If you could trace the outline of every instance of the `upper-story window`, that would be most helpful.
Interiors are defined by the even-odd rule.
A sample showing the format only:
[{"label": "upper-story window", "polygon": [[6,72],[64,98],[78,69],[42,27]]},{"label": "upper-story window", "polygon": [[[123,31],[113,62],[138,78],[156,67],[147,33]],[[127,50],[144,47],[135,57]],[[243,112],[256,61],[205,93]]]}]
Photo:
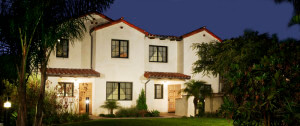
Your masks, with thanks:
[{"label": "upper-story window", "polygon": [[69,40],[67,39],[60,39],[57,44],[56,49],[56,57],[68,58],[69,48]]},{"label": "upper-story window", "polygon": [[111,54],[112,58],[128,58],[128,50],[129,44],[128,40],[119,40],[113,39],[111,43]]},{"label": "upper-story window", "polygon": [[168,55],[167,50],[167,46],[158,46],[150,45],[149,48],[149,61],[152,62],[165,62],[166,64],[167,60],[167,53]]}]

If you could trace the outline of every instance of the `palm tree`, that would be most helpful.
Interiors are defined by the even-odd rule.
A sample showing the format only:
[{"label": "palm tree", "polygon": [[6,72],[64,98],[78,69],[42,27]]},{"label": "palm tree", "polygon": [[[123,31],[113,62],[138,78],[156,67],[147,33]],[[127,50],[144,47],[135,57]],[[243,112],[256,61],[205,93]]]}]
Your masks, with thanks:
[{"label": "palm tree", "polygon": [[100,106],[103,108],[107,108],[106,109],[110,110],[110,114],[113,114],[113,110],[118,108],[121,106],[119,106],[117,101],[115,100],[109,100],[105,101],[104,105]]},{"label": "palm tree", "polygon": [[[36,117],[34,125],[42,125],[42,120],[43,102],[45,90],[45,81],[47,80],[46,69],[50,53],[56,45],[58,38],[64,37],[71,40],[80,38],[83,34],[85,30],[84,22],[88,18],[77,18],[87,13],[96,11],[101,12],[107,9],[115,0],[41,0],[0,0],[0,18],[5,20],[0,20],[0,37],[2,42],[7,42],[11,45],[11,48],[17,48],[15,52],[17,57],[15,65],[18,72],[18,90],[19,100],[18,104],[19,108],[18,113],[17,125],[26,125],[27,116],[26,103],[26,85],[27,79],[31,72],[32,66],[28,67],[32,62],[37,61],[38,70],[41,70],[41,82]],[[36,55],[35,59],[29,55]]]},{"label": "palm tree", "polygon": [[83,15],[92,11],[96,11],[101,12],[109,7],[115,0],[85,0],[69,1],[55,0],[51,0],[44,3],[48,6],[46,6],[42,9],[46,12],[42,19],[39,31],[41,31],[37,36],[37,41],[41,41],[37,45],[36,52],[38,52],[37,64],[39,64],[41,72],[41,83],[36,115],[35,121],[35,125],[42,125],[42,121],[43,101],[45,93],[45,86],[47,78],[46,72],[47,68],[48,61],[51,53],[54,49],[57,44],[59,39],[64,38],[68,39],[72,42],[72,40],[77,39],[81,39],[86,31],[84,22],[90,19],[86,17],[80,17]]},{"label": "palm tree", "polygon": [[190,81],[185,83],[185,88],[181,91],[187,94],[187,98],[191,97],[189,96],[194,96],[193,102],[194,104],[194,114],[196,115],[197,108],[199,100],[201,103],[202,101],[202,105],[198,107],[201,108],[202,112],[204,112],[204,100],[206,96],[210,96],[212,94],[212,90],[208,84],[204,81],[202,81],[190,80]]}]

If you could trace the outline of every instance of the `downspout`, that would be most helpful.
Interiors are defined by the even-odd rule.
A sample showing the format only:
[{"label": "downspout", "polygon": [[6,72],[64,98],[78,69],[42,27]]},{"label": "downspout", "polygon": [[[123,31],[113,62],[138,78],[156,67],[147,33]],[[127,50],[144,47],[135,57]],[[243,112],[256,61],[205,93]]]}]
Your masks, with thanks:
[{"label": "downspout", "polygon": [[145,86],[145,96],[147,100],[146,91],[147,91],[146,88],[147,83],[150,81],[150,78],[146,81]]},{"label": "downspout", "polygon": [[91,59],[90,66],[92,70],[93,66],[92,68],[93,56],[93,38],[91,30],[89,33],[91,38]]}]

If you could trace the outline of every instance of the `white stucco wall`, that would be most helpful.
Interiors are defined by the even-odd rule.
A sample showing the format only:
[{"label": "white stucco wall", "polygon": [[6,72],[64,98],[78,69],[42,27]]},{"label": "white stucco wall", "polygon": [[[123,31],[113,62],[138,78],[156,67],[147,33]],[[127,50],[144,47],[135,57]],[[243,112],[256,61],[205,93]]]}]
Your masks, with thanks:
[{"label": "white stucco wall", "polygon": [[188,99],[186,95],[183,95],[182,98],[178,99],[176,99],[176,108],[175,115],[181,116],[185,116],[189,117],[191,116],[195,116],[194,113],[194,106],[193,101],[194,97],[192,96],[191,95]]},{"label": "white stucco wall", "polygon": [[[170,41],[170,39],[161,40],[158,38],[152,39],[146,38],[144,49],[145,58],[144,56],[145,62],[145,71],[153,71],[158,72],[156,71],[165,72],[177,72],[177,65],[178,67],[177,58],[178,60],[177,51],[177,46],[178,42],[176,41]],[[150,45],[161,46],[167,46],[167,62],[149,62],[149,47]]]},{"label": "white stucco wall", "polygon": [[[128,101],[118,101],[122,107],[130,107],[136,104],[136,99],[137,99],[143,85],[140,78],[143,78],[144,70],[144,58],[145,56],[143,52],[145,38],[144,34],[123,23],[119,23],[109,27],[104,28],[100,30],[95,31],[95,40],[96,40],[95,44],[96,48],[94,56],[95,56],[95,70],[101,73],[101,77],[96,79],[96,83],[95,90],[98,90],[95,94],[99,100],[95,102],[95,106],[101,106],[105,102],[106,98],[106,82],[110,81],[117,82],[132,82],[133,86],[132,93],[132,100]],[[129,40],[129,53],[128,58],[111,58],[111,39]],[[99,108],[99,107],[93,112],[98,113],[107,113],[107,109]],[[124,27],[121,29],[120,27]]]},{"label": "white stucco wall", "polygon": [[[192,49],[192,45],[195,43],[208,43],[212,41],[214,41],[218,40],[205,31],[203,31],[198,33],[183,39],[183,54],[184,52],[183,61],[183,68],[184,74],[191,75],[192,79],[205,81],[209,84],[211,84],[213,92],[216,93],[219,91],[219,78],[217,75],[216,77],[212,75],[207,76],[203,76],[203,74],[201,73],[193,75],[192,72],[193,74],[192,67],[193,69],[193,64],[198,58],[198,56],[196,56],[196,50],[194,50]],[[205,34],[205,36],[202,35]]]},{"label": "white stucco wall", "polygon": [[[89,19],[94,18],[96,19],[94,20],[89,21],[91,20],[85,22],[86,31],[81,39],[76,39],[72,41],[69,41],[69,54],[68,58],[66,58],[56,57],[56,49],[53,50],[49,58],[48,68],[76,68],[87,69],[91,68],[91,38],[89,33],[90,29],[96,25],[100,25],[108,22],[108,20],[101,17],[97,15],[93,14],[89,15],[91,16],[88,16]],[[91,23],[92,21],[93,23],[93,24]],[[95,23],[96,21],[97,23],[97,24]]]}]

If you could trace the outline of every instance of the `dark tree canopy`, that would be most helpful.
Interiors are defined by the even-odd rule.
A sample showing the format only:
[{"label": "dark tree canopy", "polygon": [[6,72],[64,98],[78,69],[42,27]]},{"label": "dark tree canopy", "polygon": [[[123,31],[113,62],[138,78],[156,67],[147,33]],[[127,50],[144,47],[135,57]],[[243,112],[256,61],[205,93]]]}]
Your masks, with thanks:
[{"label": "dark tree canopy", "polygon": [[[10,56],[14,57],[12,64],[13,64],[17,72],[17,81],[19,105],[17,125],[26,125],[27,116],[26,99],[26,85],[28,77],[31,75],[33,69],[41,70],[42,75],[42,79],[39,103],[37,106],[37,117],[41,117],[42,104],[44,92],[43,83],[46,80],[45,71],[50,52],[52,51],[59,38],[67,38],[71,40],[81,38],[85,30],[84,22],[88,19],[82,16],[90,12],[96,12],[94,11],[102,12],[108,8],[115,0],[0,0],[0,41],[9,46]],[[37,122],[33,125],[41,125],[41,118]]]},{"label": "dark tree canopy", "polygon": [[194,73],[204,72],[207,75],[209,71],[220,75],[223,79],[222,81],[225,87],[225,91],[227,98],[225,98],[224,103],[221,108],[222,113],[232,117],[235,125],[259,125],[264,124],[265,126],[276,125],[299,125],[300,115],[299,117],[300,107],[300,72],[300,42],[292,39],[279,42],[276,36],[269,37],[267,34],[258,34],[258,32],[246,31],[243,36],[226,40],[221,43],[217,42],[197,44],[193,46],[197,51],[199,58],[194,64]]}]

